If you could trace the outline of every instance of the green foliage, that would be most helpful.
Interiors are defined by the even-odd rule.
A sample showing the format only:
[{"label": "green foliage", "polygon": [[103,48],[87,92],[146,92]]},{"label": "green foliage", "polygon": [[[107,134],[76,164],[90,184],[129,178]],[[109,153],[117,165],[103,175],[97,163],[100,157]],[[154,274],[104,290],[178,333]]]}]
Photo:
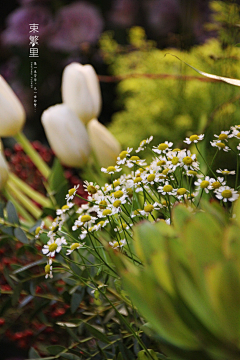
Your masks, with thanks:
[{"label": "green foliage", "polygon": [[[115,42],[111,33],[105,33],[101,40],[101,47],[106,60],[109,64],[112,74],[123,77],[117,86],[118,104],[123,108],[114,114],[109,129],[118,139],[124,147],[131,146],[137,146],[142,139],[153,135],[156,144],[166,140],[175,141],[186,136],[191,132],[203,132],[206,126],[213,122],[210,138],[213,133],[218,133],[223,128],[239,122],[240,109],[236,101],[239,95],[239,89],[224,83],[218,83],[189,79],[188,76],[198,76],[195,72],[169,53],[176,56],[200,70],[217,75],[235,78],[240,78],[239,60],[240,56],[240,48],[229,46],[223,48],[220,40],[214,38],[208,40],[205,44],[193,47],[189,52],[180,51],[176,49],[168,49],[160,50],[155,47],[152,41],[146,40],[143,29],[136,27],[131,29],[129,33],[130,45],[124,48]],[[158,79],[156,74],[161,75]]]},{"label": "green foliage", "polygon": [[162,221],[152,224],[146,222],[139,225],[135,228],[134,247],[137,254],[144,264],[144,268],[135,265],[118,254],[116,262],[122,276],[124,287],[136,307],[151,325],[147,324],[143,327],[147,333],[154,333],[164,351],[173,359],[240,359],[240,350],[239,346],[240,334],[240,203],[238,199],[233,210],[234,218],[227,221],[226,215],[222,207],[215,203],[211,204],[207,203],[203,204],[203,210],[195,213],[183,205],[176,206],[173,210],[173,227],[169,227]]}]

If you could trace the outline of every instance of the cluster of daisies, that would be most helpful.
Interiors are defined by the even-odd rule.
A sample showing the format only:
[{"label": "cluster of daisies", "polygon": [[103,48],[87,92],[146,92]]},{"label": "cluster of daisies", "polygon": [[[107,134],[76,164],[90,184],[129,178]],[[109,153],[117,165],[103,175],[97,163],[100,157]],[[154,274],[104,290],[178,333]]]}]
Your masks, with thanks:
[{"label": "cluster of daisies", "polygon": [[[95,183],[85,181],[84,187],[88,194],[87,203],[83,204],[77,209],[73,201],[77,191],[77,186],[69,190],[66,196],[66,203],[61,209],[57,209],[56,214],[57,215],[47,233],[49,240],[42,250],[49,260],[45,268],[46,277],[52,277],[52,259],[62,250],[66,256],[77,250],[83,251],[90,248],[97,252],[99,247],[103,247],[102,240],[102,232],[105,231],[112,240],[108,245],[123,252],[128,256],[134,257],[131,246],[132,234],[132,226],[141,220],[158,221],[164,221],[171,225],[171,209],[174,204],[182,202],[191,207],[196,207],[202,195],[206,193],[224,203],[233,202],[239,197],[237,183],[235,189],[227,186],[227,175],[235,175],[235,171],[217,169],[215,174],[211,169],[207,177],[201,172],[198,159],[196,154],[187,149],[174,148],[172,142],[165,141],[157,146],[151,147],[152,136],[148,139],[143,140],[134,153],[132,148],[128,148],[120,153],[115,165],[100,169],[109,176],[110,182],[101,187]],[[235,151],[239,155],[240,145],[232,149],[228,144],[228,140],[235,137],[240,140],[240,125],[232,128],[228,131],[223,131],[210,143],[218,151]],[[198,143],[204,139],[204,134],[200,135],[193,135],[183,141],[187,144],[195,144],[198,151]],[[152,160],[149,165],[146,160],[139,157],[139,153],[147,148],[152,152]],[[44,231],[44,223],[36,230],[37,236]],[[68,223],[72,224],[70,229]]]}]

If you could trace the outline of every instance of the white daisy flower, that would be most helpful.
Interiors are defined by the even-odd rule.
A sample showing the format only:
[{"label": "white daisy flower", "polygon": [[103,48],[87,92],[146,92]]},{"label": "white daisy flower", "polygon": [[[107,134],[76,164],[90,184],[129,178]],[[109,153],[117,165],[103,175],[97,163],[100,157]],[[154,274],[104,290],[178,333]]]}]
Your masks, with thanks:
[{"label": "white daisy flower", "polygon": [[133,149],[134,148],[129,148],[128,146],[127,150],[122,151],[117,158],[116,163],[118,164],[116,165],[121,165],[126,163],[127,159],[128,158],[130,154]]},{"label": "white daisy flower", "polygon": [[67,200],[67,204],[70,200],[73,200],[76,194],[77,190],[79,187],[79,185],[74,185],[74,188],[71,188],[68,192],[68,193],[65,198]]},{"label": "white daisy flower", "polygon": [[61,209],[57,209],[56,212],[56,213],[58,216],[63,214],[73,207],[74,205],[74,204],[70,202],[66,205],[62,206],[62,207]]},{"label": "white daisy flower", "polygon": [[150,138],[141,141],[139,146],[137,150],[136,149],[136,153],[137,153],[144,150],[149,143],[153,140],[153,136],[148,137]]},{"label": "white daisy flower", "polygon": [[214,141],[210,141],[211,146],[216,147],[220,150],[222,150],[226,152],[230,151],[231,150],[226,144],[219,140],[212,140]]},{"label": "white daisy flower", "polygon": [[35,230],[35,237],[37,240],[40,236],[40,235],[43,231],[45,224],[43,220],[40,225],[41,226],[38,226]]},{"label": "white daisy flower", "polygon": [[126,161],[126,165],[129,169],[130,168],[134,167],[134,164],[136,164],[140,167],[145,166],[146,164],[146,163],[145,159],[140,159],[138,156],[134,155],[136,156],[131,156],[131,158],[130,159]]},{"label": "white daisy flower", "polygon": [[124,247],[122,246],[126,245],[126,241],[127,240],[123,239],[119,241],[117,241],[109,242],[109,245],[113,248],[115,248],[113,249]]},{"label": "white daisy flower", "polygon": [[165,186],[159,186],[158,188],[158,192],[159,192],[163,195],[176,195],[177,191],[177,189],[175,189],[171,186],[167,180],[164,185]]},{"label": "white daisy flower", "polygon": [[59,253],[61,250],[63,244],[66,245],[67,245],[66,239],[63,237],[59,238],[58,237],[55,241],[52,237],[47,243],[47,245],[44,245],[42,250],[43,254],[52,257],[54,257],[56,252]]},{"label": "white daisy flower", "polygon": [[196,191],[203,190],[207,193],[208,193],[210,192],[208,191],[213,189],[211,185],[210,178],[209,176],[206,176],[204,180],[200,179],[199,179],[193,183],[197,186],[197,187]]},{"label": "white daisy flower", "polygon": [[81,244],[79,243],[73,243],[72,245],[71,243],[70,249],[67,250],[66,255],[70,255],[73,251],[82,247],[84,247],[82,246],[86,243]]},{"label": "white daisy flower", "polygon": [[48,277],[53,278],[52,269],[52,260],[50,257],[47,264],[45,267],[45,278],[47,279]]},{"label": "white daisy flower", "polygon": [[118,166],[110,166],[107,168],[102,167],[101,170],[103,172],[109,174],[113,174],[117,172],[119,172],[123,169]]},{"label": "white daisy flower", "polygon": [[234,170],[232,171],[227,170],[229,169],[225,169],[223,170],[219,169],[215,171],[218,173],[221,173],[223,175],[235,175],[235,171]]},{"label": "white daisy flower", "polygon": [[89,192],[87,193],[93,195],[97,193],[97,192],[100,188],[99,185],[92,183],[94,182],[89,182],[85,180],[83,186],[85,191]]},{"label": "white daisy flower", "polygon": [[169,151],[173,144],[172,142],[165,141],[165,142],[158,145],[158,147],[153,147],[152,150],[157,153],[159,154],[166,153],[168,151]]},{"label": "white daisy flower", "polygon": [[226,202],[228,201],[232,202],[238,199],[239,195],[237,191],[232,188],[231,188],[228,186],[222,186],[220,187],[214,191],[215,195],[218,199],[224,201],[222,202]]},{"label": "white daisy flower", "polygon": [[187,138],[182,142],[188,143],[186,144],[197,143],[202,140],[203,140],[204,136],[204,134],[198,135],[194,135],[196,134],[192,135],[188,138]]},{"label": "white daisy flower", "polygon": [[162,204],[160,204],[156,202],[153,204],[147,204],[145,201],[144,208],[143,210],[139,210],[140,214],[143,216],[149,216],[152,212],[154,210],[159,210],[163,207]]},{"label": "white daisy flower", "polygon": [[220,142],[224,140],[225,141],[229,141],[226,139],[231,138],[235,135],[231,134],[229,134],[230,132],[230,130],[227,131],[220,131],[222,132],[218,135],[214,134],[215,138],[216,136]]}]

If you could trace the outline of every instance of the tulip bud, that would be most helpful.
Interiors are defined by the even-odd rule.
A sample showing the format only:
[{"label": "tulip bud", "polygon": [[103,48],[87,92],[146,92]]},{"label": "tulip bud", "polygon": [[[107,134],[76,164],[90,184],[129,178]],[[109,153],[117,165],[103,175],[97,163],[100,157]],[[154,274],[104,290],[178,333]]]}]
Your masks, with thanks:
[{"label": "tulip bud", "polygon": [[84,125],[78,118],[74,112],[68,108],[67,104],[59,104],[49,108],[43,112],[41,120],[48,140],[51,147],[59,159],[64,165],[72,167],[82,167],[87,161],[90,154],[90,144],[88,135]]},{"label": "tulip bud", "polygon": [[74,111],[81,120],[86,124],[90,120],[98,116],[100,112],[101,104],[101,95],[99,82],[96,73],[94,69],[91,65],[82,65],[78,63],[71,63],[70,65],[66,66],[63,72],[62,83],[62,98],[64,103],[67,104],[70,109]]},{"label": "tulip bud", "polygon": [[19,132],[20,132],[25,122],[25,112],[23,107],[19,100],[8,84],[1,75],[0,78],[0,137],[15,136]]},{"label": "tulip bud", "polygon": [[8,165],[3,154],[2,150],[1,140],[0,143],[0,189],[2,189],[7,181],[8,179],[9,174],[9,170]]},{"label": "tulip bud", "polygon": [[96,119],[92,119],[88,124],[87,127],[91,145],[94,152],[99,162],[100,166],[106,167],[114,164],[121,150],[121,146],[114,136],[109,132],[109,130]]}]

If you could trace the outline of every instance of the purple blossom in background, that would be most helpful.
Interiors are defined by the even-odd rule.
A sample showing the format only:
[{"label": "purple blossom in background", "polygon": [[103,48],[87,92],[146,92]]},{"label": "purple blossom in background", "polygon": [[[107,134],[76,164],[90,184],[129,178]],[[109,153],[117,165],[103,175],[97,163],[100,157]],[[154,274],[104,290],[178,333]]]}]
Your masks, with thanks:
[{"label": "purple blossom in background", "polygon": [[163,35],[175,30],[177,25],[180,13],[180,5],[178,0],[145,0],[144,4],[148,26],[158,35]]},{"label": "purple blossom in background", "polygon": [[80,45],[84,43],[88,43],[92,44],[96,43],[99,38],[104,26],[104,22],[102,17],[97,7],[93,5],[83,2],[76,2],[72,4],[61,8],[57,14],[55,24],[54,30],[54,34],[50,38],[48,44],[51,47],[57,50],[66,51],[70,51],[74,50],[79,49]]},{"label": "purple blossom in background", "polygon": [[45,7],[39,6],[24,6],[17,9],[10,14],[7,19],[7,28],[3,32],[1,36],[2,44],[8,46],[14,45],[21,46],[29,46],[29,25],[34,23],[39,24],[39,32],[37,34],[41,40],[41,43],[48,37],[52,30],[53,21],[52,20],[51,14]]},{"label": "purple blossom in background", "polygon": [[109,14],[109,20],[112,24],[124,27],[129,27],[135,24],[136,18],[136,13],[137,15],[139,5],[137,0],[114,0],[113,3],[111,10]]}]

